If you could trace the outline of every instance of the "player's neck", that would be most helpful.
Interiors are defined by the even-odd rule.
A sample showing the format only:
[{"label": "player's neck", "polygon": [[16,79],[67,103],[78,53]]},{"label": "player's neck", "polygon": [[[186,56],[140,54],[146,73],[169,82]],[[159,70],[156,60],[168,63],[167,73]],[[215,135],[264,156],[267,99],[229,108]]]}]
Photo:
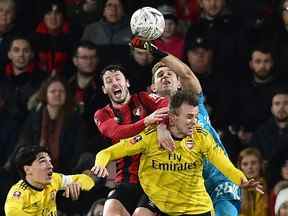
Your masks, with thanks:
[{"label": "player's neck", "polygon": [[43,190],[44,186],[43,184],[38,183],[34,182],[31,178],[28,177],[30,176],[26,176],[25,181],[31,188],[39,191]]}]

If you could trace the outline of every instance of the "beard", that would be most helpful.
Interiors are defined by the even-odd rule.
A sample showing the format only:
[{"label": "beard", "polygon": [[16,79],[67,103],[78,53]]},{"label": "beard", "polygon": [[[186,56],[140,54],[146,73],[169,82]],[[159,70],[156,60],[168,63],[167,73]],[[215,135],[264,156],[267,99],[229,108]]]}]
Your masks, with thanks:
[{"label": "beard", "polygon": [[124,95],[123,96],[119,98],[114,96],[109,96],[110,100],[114,103],[117,104],[122,104],[126,101],[129,94],[128,92],[124,92]]},{"label": "beard", "polygon": [[278,116],[280,115],[276,116],[275,117],[276,121],[282,123],[288,122],[288,115],[282,116]]}]

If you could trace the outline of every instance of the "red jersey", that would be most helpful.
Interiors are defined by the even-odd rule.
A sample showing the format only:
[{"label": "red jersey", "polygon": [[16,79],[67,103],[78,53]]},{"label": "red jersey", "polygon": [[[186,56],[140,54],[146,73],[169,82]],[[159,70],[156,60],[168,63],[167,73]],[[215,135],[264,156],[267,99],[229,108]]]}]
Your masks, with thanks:
[{"label": "red jersey", "polygon": [[[101,109],[97,110],[94,116],[95,123],[98,127],[101,134],[107,138],[111,139],[113,144],[118,142],[122,139],[131,137],[136,135],[145,129],[144,118],[153,112],[158,108],[167,107],[168,102],[165,98],[157,96],[156,94],[149,94],[146,92],[140,92],[140,93],[132,95],[128,103],[116,108],[110,104]],[[117,161],[117,166],[116,183],[126,182],[133,183],[138,183],[138,170],[140,154],[135,156],[123,158]]]}]

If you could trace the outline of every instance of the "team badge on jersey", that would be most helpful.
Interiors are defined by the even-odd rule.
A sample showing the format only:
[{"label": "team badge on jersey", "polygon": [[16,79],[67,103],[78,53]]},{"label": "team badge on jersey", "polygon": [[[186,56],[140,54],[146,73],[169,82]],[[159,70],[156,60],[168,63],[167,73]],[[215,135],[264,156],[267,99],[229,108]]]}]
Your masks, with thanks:
[{"label": "team badge on jersey", "polygon": [[187,140],[186,142],[186,146],[190,149],[192,149],[194,145],[194,141],[192,140]]},{"label": "team badge on jersey", "polygon": [[13,197],[18,199],[19,197],[20,199],[21,193],[20,191],[16,191],[13,193]]},{"label": "team badge on jersey", "polygon": [[133,144],[134,144],[140,141],[141,139],[142,141],[142,136],[141,135],[137,135],[135,136],[130,139],[130,143]]}]

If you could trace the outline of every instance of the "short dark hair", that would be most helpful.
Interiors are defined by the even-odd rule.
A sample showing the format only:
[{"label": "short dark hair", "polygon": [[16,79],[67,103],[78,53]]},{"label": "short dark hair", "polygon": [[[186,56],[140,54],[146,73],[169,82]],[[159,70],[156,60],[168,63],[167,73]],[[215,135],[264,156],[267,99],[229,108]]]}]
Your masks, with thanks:
[{"label": "short dark hair", "polygon": [[76,57],[78,53],[78,49],[81,48],[85,48],[90,50],[94,50],[97,51],[97,47],[93,42],[86,40],[82,40],[78,42],[74,45],[72,53],[74,58],[75,57]]},{"label": "short dark hair", "polygon": [[41,2],[42,6],[41,8],[42,10],[42,15],[43,17],[51,11],[52,11],[54,6],[58,7],[57,8],[57,12],[58,11],[63,14],[64,18],[66,14],[65,8],[65,4],[60,0],[46,0]]},{"label": "short dark hair", "polygon": [[127,80],[127,70],[121,65],[117,64],[114,64],[106,66],[102,71],[101,70],[100,77],[103,85],[103,78],[104,74],[108,71],[121,71],[121,74],[122,72],[124,76]]},{"label": "short dark hair", "polygon": [[183,90],[179,90],[173,95],[172,96],[170,100],[169,109],[170,112],[175,114],[177,113],[177,109],[183,104],[185,103],[189,105],[198,106],[198,95],[196,94],[191,93],[191,91]]},{"label": "short dark hair", "polygon": [[47,148],[43,146],[38,145],[26,146],[22,145],[24,146],[19,146],[15,154],[14,161],[14,163],[22,178],[25,178],[26,174],[24,170],[24,166],[27,165],[31,165],[35,160],[37,156],[40,152],[45,152],[49,154],[49,152]]},{"label": "short dark hair", "polygon": [[23,40],[27,42],[30,46],[30,47],[33,52],[34,49],[31,38],[29,38],[29,37],[25,35],[19,34],[20,35],[16,35],[10,38],[8,42],[8,51],[10,51],[14,42],[14,41],[19,40]]},{"label": "short dark hair", "polygon": [[288,88],[286,87],[282,84],[282,85],[275,89],[274,89],[272,98],[277,95],[281,94],[284,95],[288,95]]},{"label": "short dark hair", "polygon": [[259,43],[252,47],[250,51],[250,61],[252,58],[253,53],[257,51],[265,54],[270,54],[273,60],[273,51],[271,47],[272,47],[271,43],[270,45],[269,42],[259,42]]},{"label": "short dark hair", "polygon": [[155,74],[158,69],[163,67],[167,67],[165,63],[161,61],[157,62],[152,68],[152,82],[154,85],[155,81]]}]

